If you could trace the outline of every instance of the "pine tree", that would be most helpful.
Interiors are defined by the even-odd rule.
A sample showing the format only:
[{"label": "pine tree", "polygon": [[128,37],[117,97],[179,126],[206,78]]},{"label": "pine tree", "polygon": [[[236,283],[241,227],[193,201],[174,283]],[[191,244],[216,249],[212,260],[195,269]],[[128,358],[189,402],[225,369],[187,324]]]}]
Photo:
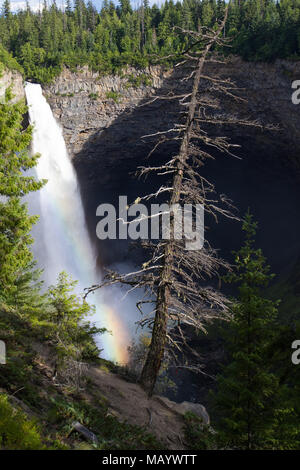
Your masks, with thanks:
[{"label": "pine tree", "polygon": [[81,367],[84,359],[96,359],[100,352],[94,341],[94,335],[105,333],[106,328],[98,328],[85,319],[94,313],[94,307],[89,304],[74,292],[77,282],[72,280],[65,272],[61,272],[58,277],[57,284],[49,287],[46,295],[49,303],[48,306],[40,316],[40,320],[44,321],[44,325],[49,342],[54,346],[57,356],[55,360],[54,377],[62,376],[60,378],[72,377],[72,381],[79,383],[82,371]]},{"label": "pine tree", "polygon": [[22,203],[21,197],[42,187],[43,182],[37,182],[34,177],[25,175],[26,170],[33,168],[36,164],[38,156],[30,156],[27,151],[31,138],[32,129],[30,127],[25,130],[22,129],[23,116],[27,108],[21,103],[11,104],[11,92],[8,89],[4,103],[0,103],[0,294],[1,300],[15,305],[15,299],[21,279],[24,274],[28,275],[28,269],[32,264],[32,255],[30,249],[32,241],[30,233],[32,224],[36,222],[37,218],[28,214],[26,205]]},{"label": "pine tree", "polygon": [[66,4],[66,8],[65,10],[67,15],[70,16],[71,16],[72,12],[72,9],[71,0],[67,0]]},{"label": "pine tree", "polygon": [[281,392],[278,378],[275,374],[276,364],[272,363],[272,358],[269,353],[271,344],[274,339],[274,332],[277,327],[276,320],[278,303],[264,297],[262,289],[266,288],[273,277],[269,270],[261,250],[255,248],[254,241],[257,224],[252,221],[252,216],[248,213],[244,219],[243,230],[247,237],[244,245],[235,255],[235,264],[233,272],[226,277],[227,281],[238,285],[239,296],[237,301],[233,301],[231,306],[232,316],[232,322],[226,335],[227,341],[227,349],[230,354],[230,361],[217,380],[218,386],[215,402],[220,417],[219,428],[219,436],[222,447],[234,449],[272,449],[280,447],[280,443],[278,439],[278,425],[284,414],[289,415],[289,410],[283,410],[280,402]]},{"label": "pine tree", "polygon": [[7,19],[10,18],[11,14],[11,11],[10,0],[4,0],[3,6],[2,10],[3,10],[4,17]]},{"label": "pine tree", "polygon": [[121,16],[124,16],[128,14],[132,14],[132,9],[130,4],[130,0],[119,0],[120,6]]}]

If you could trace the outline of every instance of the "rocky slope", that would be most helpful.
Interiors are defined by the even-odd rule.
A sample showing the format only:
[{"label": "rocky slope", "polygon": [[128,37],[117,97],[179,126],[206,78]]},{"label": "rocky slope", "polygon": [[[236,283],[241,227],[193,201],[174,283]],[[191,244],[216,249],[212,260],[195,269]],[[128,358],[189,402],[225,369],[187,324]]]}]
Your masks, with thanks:
[{"label": "rocky slope", "polygon": [[[191,402],[176,403],[164,397],[156,395],[150,398],[138,384],[126,380],[124,373],[120,375],[109,370],[112,364],[87,364],[79,386],[75,388],[54,378],[54,358],[56,354],[49,345],[34,340],[32,344],[34,353],[31,366],[32,376],[27,378],[22,387],[12,379],[7,384],[7,388],[0,387],[0,397],[7,396],[14,410],[20,410],[34,423],[47,446],[56,446],[60,449],[93,449],[92,440],[97,444],[99,449],[147,449],[184,450],[189,448],[190,443],[186,431],[186,413],[193,413],[198,423],[210,428],[210,418],[204,406]],[[81,433],[83,425],[88,433]],[[0,442],[0,449],[8,443]],[[7,425],[7,415],[5,415]]]},{"label": "rocky slope", "polygon": [[185,449],[183,427],[184,429],[184,415],[188,412],[192,412],[202,420],[205,425],[210,425],[210,420],[205,407],[200,404],[192,403],[186,401],[182,403],[176,403],[164,397],[155,395],[150,399],[138,384],[128,382],[114,374],[94,367],[89,370],[89,376],[93,384],[106,398],[109,405],[108,412],[114,416],[120,421],[125,421],[131,424],[145,428],[156,436],[163,443],[165,448],[176,450]]}]

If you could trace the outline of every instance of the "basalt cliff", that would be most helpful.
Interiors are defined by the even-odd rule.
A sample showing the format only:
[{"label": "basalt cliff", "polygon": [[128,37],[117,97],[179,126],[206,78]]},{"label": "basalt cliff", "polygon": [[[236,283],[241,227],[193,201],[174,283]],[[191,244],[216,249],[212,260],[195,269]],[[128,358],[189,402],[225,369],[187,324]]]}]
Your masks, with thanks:
[{"label": "basalt cliff", "polygon": [[[205,173],[215,185],[218,192],[226,194],[243,214],[249,206],[260,224],[259,242],[277,273],[285,274],[298,262],[300,243],[297,236],[300,165],[300,106],[292,103],[292,81],[300,78],[300,63],[280,60],[272,64],[243,62],[240,58],[234,57],[223,65],[209,65],[211,75],[217,73],[224,77],[228,77],[236,83],[243,101],[234,101],[226,99],[222,102],[222,113],[258,121],[263,124],[272,124],[278,128],[272,131],[257,128],[224,126],[217,130],[207,127],[208,132],[217,132],[230,138],[233,143],[240,145],[238,152],[241,159],[220,155],[206,165]],[[126,195],[130,198],[137,196],[156,186],[156,181],[137,181],[133,176],[137,167],[145,162],[145,157],[154,144],[146,136],[170,128],[178,119],[178,109],[174,101],[154,100],[148,97],[177,94],[186,89],[186,82],[182,80],[186,71],[178,70],[174,72],[156,66],[142,71],[128,69],[115,76],[102,76],[85,68],[74,72],[66,70],[49,86],[44,91],[55,115],[61,124],[67,144],[79,177],[92,237],[95,233],[95,209],[102,202],[116,202],[118,195]],[[240,228],[235,223],[221,222],[217,228],[212,228],[209,234],[213,242],[227,254],[240,244]],[[110,263],[120,256],[118,249],[111,248],[101,257],[101,263]],[[173,149],[166,144],[157,153],[157,159],[167,158]]]}]

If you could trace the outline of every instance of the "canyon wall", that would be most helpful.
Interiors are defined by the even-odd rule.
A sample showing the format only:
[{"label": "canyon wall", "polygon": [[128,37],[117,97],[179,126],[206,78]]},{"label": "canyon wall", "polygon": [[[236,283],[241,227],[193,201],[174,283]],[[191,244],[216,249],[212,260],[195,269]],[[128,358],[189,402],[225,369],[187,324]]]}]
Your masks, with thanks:
[{"label": "canyon wall", "polygon": [[[233,57],[225,64],[208,64],[207,70],[212,75],[228,77],[236,83],[243,102],[222,98],[220,114],[225,117],[230,114],[239,117],[257,120],[263,124],[269,123],[279,127],[276,131],[247,127],[223,126],[218,130],[209,126],[203,127],[209,132],[229,137],[232,142],[241,146],[238,152],[241,160],[218,154],[215,161],[208,162],[203,171],[215,184],[218,191],[226,194],[236,203],[242,215],[249,206],[261,224],[259,241],[269,257],[274,261],[274,268],[280,271],[299,257],[299,243],[297,235],[300,165],[300,106],[292,104],[292,81],[300,78],[300,62],[279,60],[272,64],[243,62],[239,57]],[[155,66],[140,72],[129,68],[120,75],[102,76],[84,67],[76,73],[65,69],[52,85],[45,87],[45,93],[56,116],[60,121],[69,150],[79,176],[92,236],[95,237],[96,207],[103,202],[117,203],[117,195],[127,194],[130,199],[158,186],[159,182],[152,179],[145,182],[133,178],[136,168],[145,162],[145,157],[153,146],[153,141],[144,136],[170,128],[178,120],[179,110],[175,100],[171,101],[149,99],[150,94],[157,98],[168,93],[171,97],[187,90],[187,82],[183,80],[188,71],[178,68],[172,73]],[[212,241],[229,252],[240,243],[239,228],[235,236],[225,221],[216,229],[218,233],[211,232]],[[156,162],[165,159],[176,149],[166,142],[152,157]],[[105,251],[103,262],[109,264],[121,255],[115,246]]]},{"label": "canyon wall", "polygon": [[[64,135],[72,157],[78,154],[89,140],[96,144],[102,132],[114,123],[118,117],[126,113],[129,123],[132,112],[147,96],[159,93],[165,84],[174,94],[183,87],[178,74],[165,71],[159,66],[149,68],[143,71],[128,68],[119,75],[101,75],[84,67],[75,72],[65,69],[52,85],[45,87],[45,91],[55,115],[63,126]],[[290,147],[290,154],[285,156],[298,167],[299,155],[297,151],[300,145],[300,106],[293,105],[291,100],[292,90],[291,85],[293,80],[300,80],[300,62],[279,60],[272,64],[243,62],[240,58],[234,57],[222,66],[209,65],[210,72],[217,72],[224,76],[230,77],[241,89],[245,101],[223,110],[229,111],[241,116],[248,116],[264,123],[273,123],[278,125],[279,131],[276,136],[277,142],[283,142]],[[138,126],[143,129],[151,124],[151,112],[154,108],[150,106],[144,106],[144,116],[146,120],[142,119]],[[165,102],[160,106],[162,116],[170,111],[170,105]],[[128,140],[134,130],[128,125],[127,130]],[[165,119],[161,116],[156,127]],[[223,103],[229,106],[229,100]]]},{"label": "canyon wall", "polygon": [[[244,100],[221,99],[220,115],[226,119],[229,115],[275,125],[276,130],[261,128],[224,125],[217,129],[208,125],[202,126],[207,133],[227,137],[240,146],[236,151],[240,159],[219,153],[202,168],[205,177],[214,183],[217,191],[227,195],[238,209],[237,214],[243,216],[249,207],[258,223],[257,246],[261,247],[277,277],[270,293],[276,299],[281,298],[281,320],[291,323],[299,318],[300,284],[300,245],[299,236],[300,226],[299,211],[300,189],[300,106],[292,103],[292,81],[300,79],[300,62],[278,60],[273,64],[247,63],[234,56],[224,65],[208,64],[208,72],[213,76],[229,77],[239,88],[238,94]],[[96,208],[101,203],[111,203],[118,207],[118,195],[127,195],[130,202],[142,194],[155,191],[162,182],[153,176],[144,182],[133,176],[138,166],[167,160],[177,151],[173,144],[167,142],[152,155],[150,161],[144,160],[153,146],[153,140],[145,136],[170,128],[180,120],[180,110],[174,101],[154,99],[166,94],[173,96],[187,91],[186,70],[178,69],[171,73],[159,68],[151,68],[142,72],[128,70],[121,76],[100,76],[85,69],[76,73],[65,70],[55,83],[45,90],[53,110],[63,126],[64,135],[80,181],[91,236],[99,246],[99,262],[106,266],[122,262],[131,263],[138,260],[128,250],[128,242],[112,240],[100,241],[95,238]],[[207,217],[205,238],[228,260],[232,261],[231,251],[239,248],[242,242],[241,223],[221,219],[218,224]],[[181,391],[176,400],[187,399],[205,403],[208,385],[207,379],[193,377],[188,373],[172,377]],[[199,351],[205,351],[205,372],[212,376],[216,374],[216,363],[222,362],[223,347],[208,339],[191,337],[191,341],[200,342]],[[142,79],[133,80],[139,72]],[[221,287],[226,293],[226,285]]]},{"label": "canyon wall", "polygon": [[[249,127],[223,126],[217,130],[211,126],[203,127],[207,132],[229,137],[233,143],[241,145],[237,152],[241,159],[219,154],[203,167],[203,174],[214,183],[219,193],[224,193],[231,199],[241,215],[249,208],[259,222],[258,245],[262,247],[274,271],[284,283],[284,297],[288,286],[288,296],[294,298],[297,306],[300,293],[298,277],[290,273],[300,272],[299,211],[300,189],[300,106],[292,103],[292,81],[300,79],[300,62],[279,60],[272,64],[243,62],[239,57],[232,57],[225,65],[208,64],[207,71],[216,76],[228,77],[237,84],[242,101],[222,98],[220,114],[224,117],[232,115],[275,125],[278,129],[273,131]],[[96,208],[100,203],[110,202],[117,206],[119,195],[128,195],[128,199],[132,200],[158,187],[161,182],[152,178],[145,181],[138,180],[133,176],[138,166],[146,164],[145,158],[153,146],[153,140],[144,137],[169,128],[178,121],[179,111],[176,102],[150,98],[167,94],[171,96],[186,91],[187,83],[184,79],[188,70],[176,69],[172,73],[159,67],[152,67],[140,72],[129,68],[120,75],[102,76],[84,67],[76,72],[66,70],[44,91],[56,116],[60,121],[69,150],[79,177],[91,236],[99,246],[99,262],[106,265],[126,259],[127,241],[98,241],[95,236]],[[210,228],[206,235],[212,245],[219,248],[222,255],[231,259],[231,251],[239,247],[242,239],[240,224],[223,220],[216,224],[208,218],[207,223]],[[177,149],[167,142],[151,156],[153,163],[167,159]],[[285,312],[285,316],[293,316],[297,308],[291,312]]]},{"label": "canyon wall", "polygon": [[159,67],[150,67],[142,71],[138,71],[129,67],[120,74],[112,75],[101,75],[97,72],[93,72],[85,65],[74,72],[65,68],[55,82],[49,86],[45,87],[45,92],[55,115],[59,120],[63,128],[65,140],[73,157],[78,153],[89,138],[95,141],[96,137],[100,135],[103,130],[109,127],[118,116],[125,111],[129,111],[137,106],[143,98],[161,87],[163,80],[170,74]]}]

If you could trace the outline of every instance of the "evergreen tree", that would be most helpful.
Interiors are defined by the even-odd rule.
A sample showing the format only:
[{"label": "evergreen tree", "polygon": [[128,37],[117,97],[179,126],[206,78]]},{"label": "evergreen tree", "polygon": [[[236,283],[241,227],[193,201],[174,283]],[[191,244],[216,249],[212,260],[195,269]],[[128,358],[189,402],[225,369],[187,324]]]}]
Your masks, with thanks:
[{"label": "evergreen tree", "polygon": [[3,12],[4,16],[6,19],[10,18],[11,14],[11,11],[10,0],[4,0],[3,7]]},{"label": "evergreen tree", "polygon": [[278,434],[279,424],[285,421],[291,410],[285,408],[281,403],[282,393],[278,378],[275,374],[276,366],[269,353],[271,345],[274,339],[274,332],[277,327],[276,320],[278,302],[271,301],[263,296],[262,289],[266,288],[273,277],[269,270],[261,250],[255,248],[254,243],[257,224],[252,221],[252,216],[248,213],[245,218],[243,225],[243,230],[247,237],[244,245],[235,255],[235,265],[232,273],[226,277],[227,282],[238,284],[239,298],[231,304],[232,321],[226,336],[227,349],[230,355],[230,361],[217,380],[218,386],[215,402],[220,417],[219,428],[219,436],[222,447],[252,450],[257,449],[268,449],[281,448],[282,442]]},{"label": "evergreen tree", "polygon": [[66,8],[65,10],[67,15],[70,16],[71,16],[72,12],[72,7],[71,0],[67,0],[66,4]]},{"label": "evergreen tree", "polygon": [[32,255],[30,249],[32,241],[30,233],[32,224],[36,222],[37,218],[28,214],[26,205],[22,201],[21,197],[32,191],[36,191],[42,186],[43,182],[37,182],[33,176],[26,176],[25,171],[36,166],[38,155],[30,156],[27,151],[31,138],[32,128],[28,127],[24,132],[22,128],[23,116],[26,111],[25,105],[21,103],[11,104],[11,92],[8,89],[4,102],[0,104],[0,298],[8,303],[15,304],[15,297],[18,291],[18,286],[24,273],[28,277],[28,270],[32,265]]},{"label": "evergreen tree", "polygon": [[[50,343],[55,347],[57,355],[54,376],[58,374],[63,375],[70,365],[73,369],[85,359],[94,359],[98,358],[100,352],[94,341],[94,335],[104,333],[107,329],[94,327],[86,318],[94,313],[94,307],[89,304],[73,292],[77,282],[72,280],[65,272],[61,272],[58,277],[57,284],[49,287],[46,295],[48,299],[48,308],[41,312],[40,321],[44,321],[44,327],[46,331],[46,335]],[[74,376],[77,381],[78,378],[74,369]]]},{"label": "evergreen tree", "polygon": [[120,6],[120,11],[121,16],[124,16],[128,14],[128,13],[130,14],[132,13],[132,9],[130,4],[130,0],[119,0]]},{"label": "evergreen tree", "polygon": [[[153,5],[150,9],[148,0],[141,0],[140,5],[133,9],[130,0],[120,0],[117,8],[113,1],[105,0],[99,15],[90,0],[74,0],[74,7],[71,1],[67,0],[65,12],[54,2],[44,2],[42,12],[33,12],[28,2],[26,9],[11,14],[9,0],[5,0],[0,17],[0,41],[17,59],[20,64],[26,64],[25,77],[46,83],[52,80],[60,72],[62,63],[68,66],[87,64],[97,70],[110,71],[125,64],[143,66],[153,62],[157,63],[157,55],[163,56],[180,52],[186,48],[186,34],[174,35],[173,26],[196,30],[202,26],[215,27],[217,19],[224,16],[225,0],[185,0],[181,2],[166,1],[159,7]],[[259,2],[255,0],[235,1],[230,2],[228,21],[223,35],[233,37],[231,52],[240,55],[247,60],[259,60],[270,61],[279,58],[300,56],[300,0],[293,1],[289,0]],[[43,60],[40,60],[40,53],[32,53],[31,48],[39,50],[43,47]],[[32,56],[31,64],[26,57],[26,52]],[[27,42],[31,46],[24,51],[24,46]]]}]

